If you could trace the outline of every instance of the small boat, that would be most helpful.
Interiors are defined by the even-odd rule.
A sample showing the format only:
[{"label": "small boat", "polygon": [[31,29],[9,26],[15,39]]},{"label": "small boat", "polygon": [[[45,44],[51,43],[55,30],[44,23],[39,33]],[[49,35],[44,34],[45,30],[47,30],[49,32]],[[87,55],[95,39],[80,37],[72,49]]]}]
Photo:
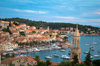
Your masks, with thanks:
[{"label": "small boat", "polygon": [[55,53],[54,55],[55,57],[59,57],[59,55]]},{"label": "small boat", "polygon": [[93,59],[93,56],[90,56],[91,59]]},{"label": "small boat", "polygon": [[91,45],[90,50],[94,51],[94,47],[92,46]]},{"label": "small boat", "polygon": [[85,46],[89,46],[89,44],[85,44]]},{"label": "small boat", "polygon": [[68,54],[70,55],[71,52],[69,50]]},{"label": "small boat", "polygon": [[97,42],[93,42],[93,44],[97,44]]},{"label": "small boat", "polygon": [[98,50],[98,53],[100,53],[100,50]]},{"label": "small boat", "polygon": [[61,52],[65,52],[66,51],[62,49]]},{"label": "small boat", "polygon": [[34,51],[37,52],[42,51],[36,48],[34,48]]},{"label": "small boat", "polygon": [[51,59],[53,58],[47,55],[44,57],[47,59]]},{"label": "small boat", "polygon": [[71,58],[65,55],[62,55],[61,58],[64,59],[69,59]]},{"label": "small boat", "polygon": [[84,51],[84,54],[88,54],[88,51]]},{"label": "small boat", "polygon": [[100,55],[94,55],[95,58],[96,56],[96,58],[100,56]]}]

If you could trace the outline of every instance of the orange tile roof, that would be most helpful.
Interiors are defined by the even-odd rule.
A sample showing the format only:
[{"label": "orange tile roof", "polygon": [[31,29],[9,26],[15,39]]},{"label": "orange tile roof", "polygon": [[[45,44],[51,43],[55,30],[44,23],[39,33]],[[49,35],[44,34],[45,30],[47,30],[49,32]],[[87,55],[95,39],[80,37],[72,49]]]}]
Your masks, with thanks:
[{"label": "orange tile roof", "polygon": [[28,58],[23,56],[20,58],[26,59]]},{"label": "orange tile roof", "polygon": [[12,59],[14,59],[15,60],[21,57],[18,56]]},{"label": "orange tile roof", "polygon": [[61,63],[51,62],[51,65],[59,65]]},{"label": "orange tile roof", "polygon": [[28,31],[34,31],[34,29],[28,29]]}]

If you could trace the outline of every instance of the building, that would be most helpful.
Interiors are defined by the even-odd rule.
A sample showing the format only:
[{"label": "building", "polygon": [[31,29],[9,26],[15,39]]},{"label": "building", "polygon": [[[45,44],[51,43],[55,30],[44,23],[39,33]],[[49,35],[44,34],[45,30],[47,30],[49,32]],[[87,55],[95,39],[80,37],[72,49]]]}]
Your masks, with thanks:
[{"label": "building", "polygon": [[1,66],[1,52],[0,54],[0,66]]},{"label": "building", "polygon": [[1,43],[0,46],[0,50],[5,51],[11,51],[18,48],[18,44],[14,42],[10,41],[5,41]]},{"label": "building", "polygon": [[73,36],[73,41],[72,45],[73,43],[71,50],[70,61],[73,61],[73,57],[76,55],[79,55],[77,56],[78,58],[79,63],[81,63],[81,54],[80,41],[80,34],[78,29],[78,25],[77,24],[75,32]]},{"label": "building", "polygon": [[[24,66],[31,65],[36,65],[37,63],[37,62],[33,57],[29,56],[18,56],[14,58],[8,58],[2,61],[1,60],[1,65],[0,66],[9,66],[10,63],[14,64],[13,65],[13,66],[17,66],[24,65]],[[9,61],[8,62],[8,60],[9,60]]]},{"label": "building", "polygon": [[9,21],[1,21],[1,24],[2,28],[7,28],[8,25],[9,27]]}]

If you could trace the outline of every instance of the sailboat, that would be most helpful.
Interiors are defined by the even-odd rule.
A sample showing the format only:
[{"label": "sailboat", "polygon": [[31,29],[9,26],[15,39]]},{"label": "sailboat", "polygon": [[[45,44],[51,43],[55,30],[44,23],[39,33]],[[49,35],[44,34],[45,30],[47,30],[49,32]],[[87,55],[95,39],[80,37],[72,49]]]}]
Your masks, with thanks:
[{"label": "sailboat", "polygon": [[55,58],[56,57],[60,57],[59,56],[57,53],[54,53]]},{"label": "sailboat", "polygon": [[94,42],[94,38],[93,40],[93,44],[97,44],[97,42]]}]

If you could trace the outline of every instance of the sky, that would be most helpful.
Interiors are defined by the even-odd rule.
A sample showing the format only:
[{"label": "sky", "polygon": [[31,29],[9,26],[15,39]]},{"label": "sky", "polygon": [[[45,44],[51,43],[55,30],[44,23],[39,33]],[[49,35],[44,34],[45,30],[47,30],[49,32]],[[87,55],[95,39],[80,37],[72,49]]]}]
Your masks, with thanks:
[{"label": "sky", "polygon": [[43,20],[41,21],[52,22],[57,22],[72,23],[76,24],[89,25],[93,26],[100,27],[100,0],[0,0],[0,18],[16,18],[16,17],[28,19],[33,20],[39,21]]}]

